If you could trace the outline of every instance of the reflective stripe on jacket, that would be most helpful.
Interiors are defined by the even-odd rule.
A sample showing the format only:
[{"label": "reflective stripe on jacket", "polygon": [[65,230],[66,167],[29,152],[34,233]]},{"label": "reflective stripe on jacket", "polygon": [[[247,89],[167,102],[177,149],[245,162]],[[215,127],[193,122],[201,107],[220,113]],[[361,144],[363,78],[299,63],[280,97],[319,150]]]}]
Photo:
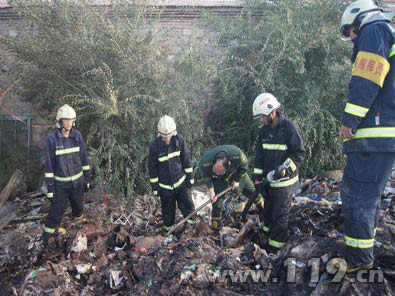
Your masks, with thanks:
[{"label": "reflective stripe on jacket", "polygon": [[343,115],[343,125],[353,128],[356,132],[354,138],[344,141],[343,153],[358,152],[395,152],[395,34],[393,29],[385,19],[382,19],[366,25],[362,28],[359,35],[354,42],[353,61],[354,62],[351,79],[349,83],[349,93]]},{"label": "reflective stripe on jacket", "polygon": [[50,133],[47,138],[45,158],[45,179],[47,185],[52,185],[56,182],[70,182],[83,181],[82,177],[84,177],[85,181],[89,183],[90,169],[85,143],[80,132],[73,127],[68,137],[64,136],[59,129],[56,130]]},{"label": "reflective stripe on jacket", "polygon": [[159,137],[150,142],[149,149],[149,162],[148,164],[150,181],[153,192],[157,192],[159,188],[170,190],[172,190],[182,185],[185,180],[193,185],[194,180],[193,177],[193,171],[190,152],[182,135],[178,134],[174,136],[173,135],[169,146]]},{"label": "reflective stripe on jacket", "polygon": [[[271,126],[262,126],[259,131],[255,149],[255,159],[253,175],[253,180],[260,180],[266,177],[269,172],[275,169],[282,164],[289,158],[291,161],[291,167],[292,173],[289,180],[293,180],[298,174],[298,169],[305,157],[305,150],[300,131],[296,124],[284,117],[282,113],[277,111],[277,116],[279,117],[279,121],[276,127],[272,128]],[[291,182],[284,182],[285,185]],[[279,188],[281,184],[277,184]]]}]

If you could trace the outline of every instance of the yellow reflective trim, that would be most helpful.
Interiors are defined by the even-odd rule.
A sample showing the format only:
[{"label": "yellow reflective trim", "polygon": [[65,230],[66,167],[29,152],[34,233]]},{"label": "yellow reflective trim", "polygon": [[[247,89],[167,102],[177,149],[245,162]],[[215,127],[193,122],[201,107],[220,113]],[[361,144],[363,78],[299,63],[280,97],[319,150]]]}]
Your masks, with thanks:
[{"label": "yellow reflective trim", "polygon": [[88,165],[84,166],[82,166],[82,169],[86,171],[86,170],[90,170],[90,166]]},{"label": "yellow reflective trim", "polygon": [[185,173],[192,173],[193,172],[193,168],[191,166],[190,168],[186,168],[184,169]]},{"label": "yellow reflective trim", "polygon": [[45,178],[54,178],[54,173],[45,173]]},{"label": "yellow reflective trim", "polygon": [[184,176],[182,177],[175,183],[171,186],[172,185],[168,185],[161,183],[159,183],[159,186],[162,188],[169,189],[167,190],[172,190],[179,187],[184,181],[186,177],[186,175],[182,175]]},{"label": "yellow reflective trim", "polygon": [[373,233],[374,238],[375,237],[377,230],[377,228],[374,228]]},{"label": "yellow reflective trim", "polygon": [[154,196],[155,195],[158,195],[158,192],[157,191],[153,191]]},{"label": "yellow reflective trim", "polygon": [[275,150],[286,151],[288,148],[286,144],[262,144],[263,149],[268,150]]},{"label": "yellow reflective trim", "polygon": [[51,234],[55,233],[56,228],[55,230],[55,228],[44,227],[44,232],[50,233]]},{"label": "yellow reflective trim", "polygon": [[271,183],[270,186],[270,187],[274,188],[278,188],[285,187],[289,186],[297,182],[298,182],[298,175],[294,177],[293,178],[288,180],[275,183]]},{"label": "yellow reflective trim", "polygon": [[55,176],[55,180],[63,182],[74,181],[79,179],[79,178],[83,176],[83,172],[81,170],[81,172],[73,176],[67,177],[65,177]]},{"label": "yellow reflective trim", "polygon": [[291,167],[292,172],[296,171],[297,167],[293,160],[291,158],[287,158],[287,160],[285,160],[290,162],[290,169]]},{"label": "yellow reflective trim", "polygon": [[367,138],[395,138],[395,127],[375,127],[371,128],[364,128],[358,129],[353,137],[349,139],[344,139],[343,142],[346,142],[354,139]]},{"label": "yellow reflective trim", "polygon": [[345,236],[345,244],[348,246],[361,249],[372,248],[374,247],[374,238],[370,239],[358,239],[347,236]]},{"label": "yellow reflective trim", "polygon": [[264,233],[265,232],[269,232],[270,230],[270,228],[264,225],[263,228]]},{"label": "yellow reflective trim", "polygon": [[150,178],[150,182],[153,183],[157,183],[159,180],[159,178],[157,177],[155,178]]},{"label": "yellow reflective trim", "polygon": [[53,192],[48,192],[47,194],[47,198],[53,198]]},{"label": "yellow reflective trim", "polygon": [[283,247],[286,244],[283,242],[281,242],[273,240],[269,238],[268,242],[269,244],[270,245],[274,247],[279,248]]},{"label": "yellow reflective trim", "polygon": [[159,162],[163,162],[175,157],[180,156],[181,151],[180,153],[180,151],[176,151],[174,152],[173,152],[165,156],[163,156],[159,158],[158,157]]},{"label": "yellow reflective trim", "polygon": [[260,205],[263,209],[264,205],[264,202],[262,198],[258,198],[260,199],[254,201],[255,205]]},{"label": "yellow reflective trim", "polygon": [[194,179],[190,179],[190,184],[194,185],[192,184],[194,184]]},{"label": "yellow reflective trim", "polygon": [[222,216],[220,217],[216,217],[212,216],[211,219],[212,220],[217,221],[222,220]]},{"label": "yellow reflective trim", "polygon": [[357,56],[353,67],[352,74],[353,76],[357,76],[368,80],[382,87],[385,79],[390,69],[390,65],[386,58],[376,54],[364,51],[360,51]]},{"label": "yellow reflective trim", "polygon": [[58,233],[62,235],[64,235],[68,232],[67,231],[65,228],[59,227],[57,230]]},{"label": "yellow reflective trim", "polygon": [[60,149],[55,151],[55,155],[60,155],[73,153],[78,152],[80,152],[80,147],[78,146],[79,147],[75,147],[64,149]]},{"label": "yellow reflective trim", "polygon": [[353,115],[364,118],[369,110],[370,109],[360,106],[351,103],[347,103],[345,108],[344,111],[345,112],[350,114]]},{"label": "yellow reflective trim", "polygon": [[390,58],[394,56],[395,56],[395,44],[393,44],[390,50],[389,57]]},{"label": "yellow reflective trim", "polygon": [[253,173],[256,174],[263,174],[263,169],[255,168],[254,167]]}]

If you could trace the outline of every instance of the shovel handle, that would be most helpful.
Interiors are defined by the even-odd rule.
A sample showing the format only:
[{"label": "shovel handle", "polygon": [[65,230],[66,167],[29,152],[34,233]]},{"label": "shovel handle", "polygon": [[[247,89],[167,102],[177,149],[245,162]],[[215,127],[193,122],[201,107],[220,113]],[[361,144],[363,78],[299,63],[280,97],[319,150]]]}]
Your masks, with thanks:
[{"label": "shovel handle", "polygon": [[[188,215],[177,224],[170,229],[167,234],[168,235],[172,234],[176,229],[187,221],[187,220],[209,204],[211,203],[211,198],[205,202],[196,209],[191,213]],[[222,196],[231,190],[232,190],[232,186],[229,186],[229,187],[222,191],[214,197],[218,198]]]}]

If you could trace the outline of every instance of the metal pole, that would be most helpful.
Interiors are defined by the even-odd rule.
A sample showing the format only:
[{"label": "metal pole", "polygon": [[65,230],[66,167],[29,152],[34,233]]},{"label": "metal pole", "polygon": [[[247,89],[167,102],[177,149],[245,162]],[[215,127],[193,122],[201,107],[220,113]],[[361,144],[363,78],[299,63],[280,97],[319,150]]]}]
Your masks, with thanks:
[{"label": "metal pole", "polygon": [[17,146],[17,122],[15,118],[14,123],[14,133],[15,145],[15,149],[19,148]]},{"label": "metal pole", "polygon": [[28,159],[30,159],[30,140],[31,124],[31,119],[29,116],[27,119],[27,145]]}]

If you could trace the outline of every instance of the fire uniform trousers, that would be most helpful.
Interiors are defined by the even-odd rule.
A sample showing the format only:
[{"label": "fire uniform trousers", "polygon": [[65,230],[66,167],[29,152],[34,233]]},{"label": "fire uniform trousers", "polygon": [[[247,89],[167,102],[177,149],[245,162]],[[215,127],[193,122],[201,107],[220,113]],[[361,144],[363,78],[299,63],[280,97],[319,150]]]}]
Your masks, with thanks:
[{"label": "fire uniform trousers", "polygon": [[149,173],[151,186],[154,193],[160,196],[163,220],[164,228],[169,229],[175,223],[176,203],[181,211],[184,217],[194,211],[194,206],[191,194],[191,187],[194,182],[192,164],[189,150],[181,134],[177,134],[171,138],[169,146],[159,137],[150,142],[149,149]]},{"label": "fire uniform trousers", "polygon": [[90,173],[90,168],[87,155],[85,143],[80,132],[73,128],[68,137],[65,137],[60,130],[56,130],[49,134],[47,138],[46,148],[45,171],[45,177],[48,190],[48,198],[53,198],[48,216],[45,224],[44,231],[50,233],[54,233],[56,229],[60,224],[69,200],[72,208],[72,217],[77,218],[82,217],[83,211],[83,202],[84,184],[89,183]]},{"label": "fire uniform trousers", "polygon": [[289,215],[291,198],[296,188],[298,180],[298,169],[305,157],[305,151],[302,138],[299,129],[295,123],[285,117],[281,112],[277,111],[277,116],[279,117],[279,121],[276,127],[264,126],[260,128],[256,145],[256,152],[254,168],[253,180],[258,181],[263,180],[267,173],[275,169],[289,159],[291,160],[289,179],[275,183],[271,183],[265,194],[265,205],[263,213],[263,229],[268,235],[268,244],[272,247],[278,249],[282,247],[288,240],[289,236],[288,223],[289,225]]},{"label": "fire uniform trousers", "polygon": [[381,13],[370,18],[366,17],[363,21],[359,34],[355,41],[352,58],[353,66],[352,75],[349,85],[349,92],[345,109],[343,113],[343,125],[353,128],[356,134],[353,138],[344,141],[343,151],[347,156],[347,163],[344,171],[341,192],[345,229],[346,259],[350,267],[369,267],[373,262],[373,254],[375,231],[378,220],[380,201],[380,196],[391,171],[395,156],[395,36],[392,28]]},{"label": "fire uniform trousers", "polygon": [[[233,181],[240,182],[239,187],[239,191],[249,198],[253,195],[255,188],[250,178],[247,173],[248,165],[248,160],[244,153],[236,146],[232,145],[223,145],[212,149],[203,155],[201,162],[201,170],[207,186],[209,189],[214,187],[215,194],[217,194],[224,190],[231,185]],[[228,169],[224,175],[217,175],[212,171],[213,163],[216,155],[221,152],[225,152],[229,158],[230,164]],[[216,202],[212,204],[212,213],[211,215],[213,228],[216,229],[219,227],[222,216],[223,202],[225,197],[221,196]],[[259,196],[254,200],[255,204],[263,204],[263,199]]]}]

